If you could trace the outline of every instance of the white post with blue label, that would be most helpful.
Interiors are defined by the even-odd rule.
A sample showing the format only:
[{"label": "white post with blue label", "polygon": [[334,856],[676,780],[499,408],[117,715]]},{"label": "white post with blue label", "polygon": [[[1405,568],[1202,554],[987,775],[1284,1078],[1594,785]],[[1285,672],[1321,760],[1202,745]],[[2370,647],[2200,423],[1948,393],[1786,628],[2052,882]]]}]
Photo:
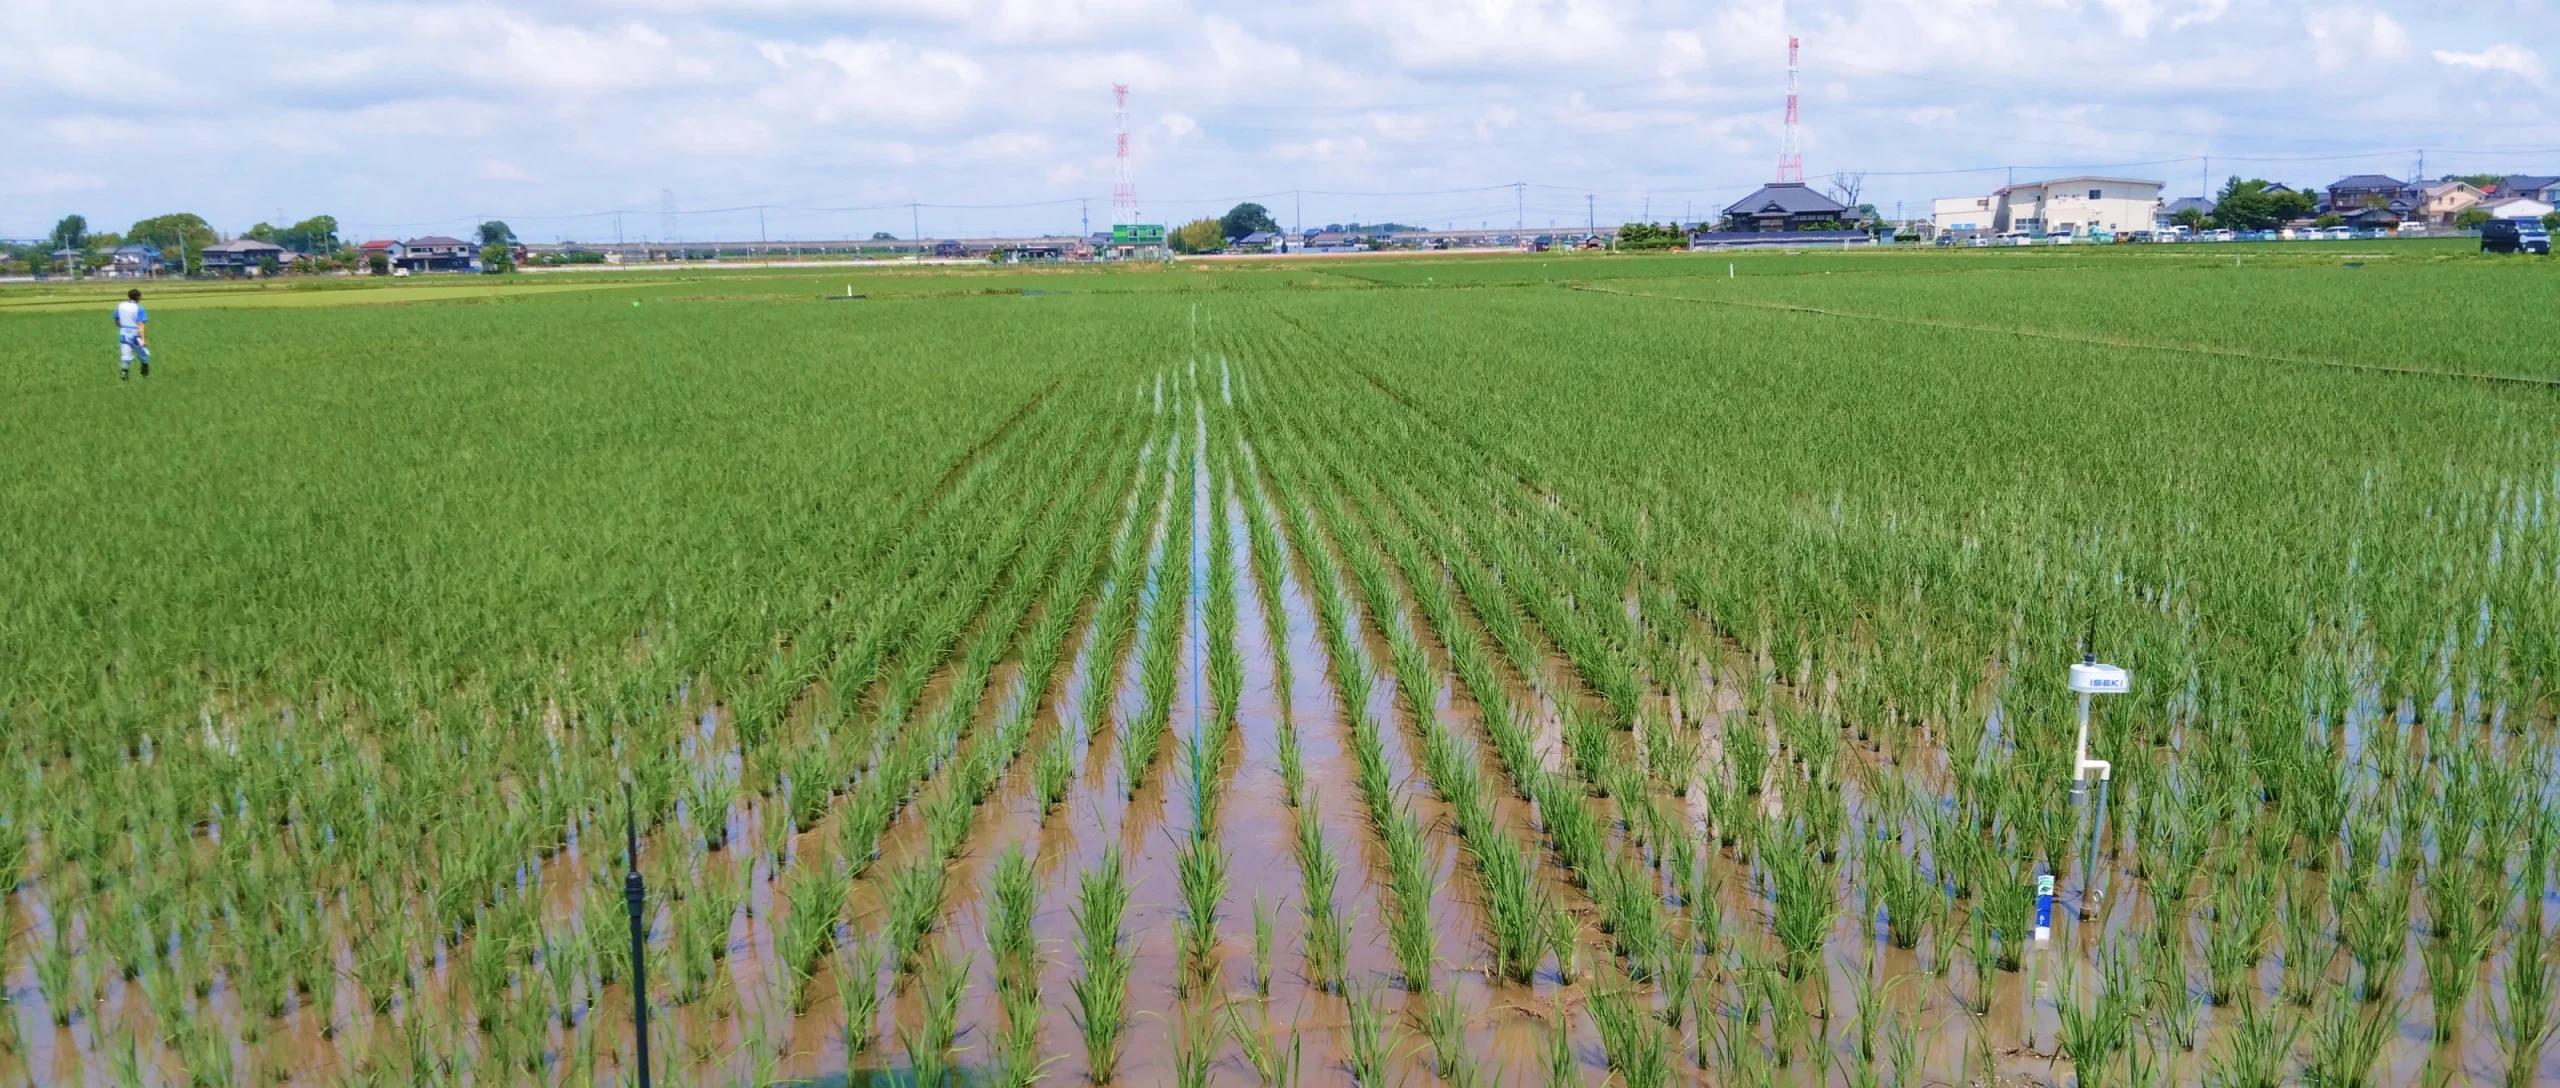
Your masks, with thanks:
[{"label": "white post with blue label", "polygon": [[2071,794],[2074,810],[2080,809],[2087,791],[2089,773],[2096,771],[2098,792],[2097,803],[2090,815],[2090,841],[2083,859],[2083,884],[2078,918],[2085,921],[2096,917],[2099,904],[2099,846],[2112,768],[2110,762],[2088,758],[2090,715],[2093,696],[2103,694],[2125,694],[2129,689],[2129,675],[2120,667],[2096,662],[2094,654],[2084,654],[2084,661],[2070,666],[2068,687],[2079,694],[2079,729]]}]

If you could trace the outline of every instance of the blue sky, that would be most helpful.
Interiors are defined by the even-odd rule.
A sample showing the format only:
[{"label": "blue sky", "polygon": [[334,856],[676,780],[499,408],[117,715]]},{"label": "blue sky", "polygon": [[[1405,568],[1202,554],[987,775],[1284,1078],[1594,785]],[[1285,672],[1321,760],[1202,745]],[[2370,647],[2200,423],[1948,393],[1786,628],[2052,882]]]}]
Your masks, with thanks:
[{"label": "blue sky", "polygon": [[459,232],[482,216],[506,217],[526,239],[723,238],[1020,233],[1110,222],[1113,82],[1129,83],[1139,203],[1148,221],[1178,221],[1258,198],[1288,223],[1361,220],[1504,226],[1709,214],[1769,178],[1777,151],[1787,35],[1803,37],[1803,157],[1811,180],[1862,173],[1864,200],[1924,215],[1927,200],[2070,171],[2159,179],[2177,196],[2235,172],[2301,184],[2357,172],[2468,171],[2560,172],[2560,6],[2546,0],[2363,4],[2252,0],[1311,0],[1274,5],[1168,0],[380,0],[16,0],[0,7],[10,92],[0,98],[0,237],[33,237],[74,211],[109,230],[154,213],[195,210],[225,230],[326,212],[363,237]]}]

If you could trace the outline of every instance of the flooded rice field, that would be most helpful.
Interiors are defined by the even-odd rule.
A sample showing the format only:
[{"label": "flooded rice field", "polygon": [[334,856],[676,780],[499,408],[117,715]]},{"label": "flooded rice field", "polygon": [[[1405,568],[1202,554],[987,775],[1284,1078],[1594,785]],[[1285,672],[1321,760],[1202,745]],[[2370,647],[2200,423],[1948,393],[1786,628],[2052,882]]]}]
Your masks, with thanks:
[{"label": "flooded rice field", "polygon": [[[1988,640],[1923,642],[1917,600],[1961,585],[1966,553],[1830,623],[1825,601],[1726,595],[1697,566],[1667,566],[1654,512],[1583,507],[1382,385],[1274,348],[1266,329],[1116,388],[1048,393],[950,471],[860,575],[731,672],[693,671],[684,629],[640,635],[610,668],[562,664],[533,684],[375,677],[280,698],[209,686],[184,730],[22,757],[1,852],[0,1078],[44,1084],[636,1083],[638,1005],[659,1084],[987,1084],[2463,1084],[2556,1082],[2549,707],[2522,667],[2494,665],[2489,605],[2423,666],[2384,666],[2373,644],[2314,625],[2273,699],[2243,704],[2171,626],[2030,621],[2021,602]],[[2098,697],[2091,755],[2110,762],[2105,790],[2072,790],[2076,702],[2060,681],[2077,652],[2135,663],[2136,694]],[[2109,590],[2172,619],[2176,593],[2137,570]],[[625,833],[636,834],[643,963],[632,961]],[[128,790],[131,811],[75,803],[72,782]],[[1788,516],[1819,528],[1847,516],[1809,492]]]}]

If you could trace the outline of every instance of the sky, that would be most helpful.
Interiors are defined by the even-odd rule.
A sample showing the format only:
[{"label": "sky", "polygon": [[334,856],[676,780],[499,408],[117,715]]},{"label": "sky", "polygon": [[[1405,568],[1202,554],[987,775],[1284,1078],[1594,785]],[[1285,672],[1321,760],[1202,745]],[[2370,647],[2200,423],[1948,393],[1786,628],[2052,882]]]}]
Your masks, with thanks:
[{"label": "sky", "polygon": [[2173,198],[2235,174],[2320,185],[2346,173],[2483,172],[2560,173],[2560,0],[2326,2],[2275,0],[1316,0],[1246,4],[1154,0],[8,0],[0,5],[0,57],[12,77],[0,103],[0,238],[35,238],[72,212],[109,231],[154,214],[192,210],[227,233],[330,213],[352,238],[464,233],[483,218],[504,218],[527,241],[954,237],[1102,229],[1114,219],[1114,83],[1125,84],[1139,221],[1177,223],[1254,199],[1287,226],[1392,220],[1438,227],[1537,227],[1710,216],[1773,177],[1781,137],[1787,37],[1801,37],[1801,140],[1807,180],[1916,217],[1934,196],[1980,195],[2008,181],[2087,173],[2165,181]]}]

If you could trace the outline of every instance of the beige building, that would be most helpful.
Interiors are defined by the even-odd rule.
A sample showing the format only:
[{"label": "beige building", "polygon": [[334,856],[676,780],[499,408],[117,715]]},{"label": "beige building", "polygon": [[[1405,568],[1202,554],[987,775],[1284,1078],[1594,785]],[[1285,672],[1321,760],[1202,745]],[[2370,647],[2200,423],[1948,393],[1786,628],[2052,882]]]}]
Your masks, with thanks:
[{"label": "beige building", "polygon": [[2422,189],[2417,209],[2412,213],[2412,218],[2440,227],[2448,227],[2461,212],[2482,203],[2485,195],[2481,190],[2465,182],[2449,180],[2425,185]]},{"label": "beige building", "polygon": [[2161,206],[2162,181],[2082,176],[2009,186],[1993,193],[1994,230],[2084,235],[2095,229],[2122,232],[2154,229]]},{"label": "beige building", "polygon": [[1939,235],[1963,232],[1991,233],[1994,229],[1995,199],[1989,196],[1938,198],[1934,201],[1932,219],[1933,233]]}]

